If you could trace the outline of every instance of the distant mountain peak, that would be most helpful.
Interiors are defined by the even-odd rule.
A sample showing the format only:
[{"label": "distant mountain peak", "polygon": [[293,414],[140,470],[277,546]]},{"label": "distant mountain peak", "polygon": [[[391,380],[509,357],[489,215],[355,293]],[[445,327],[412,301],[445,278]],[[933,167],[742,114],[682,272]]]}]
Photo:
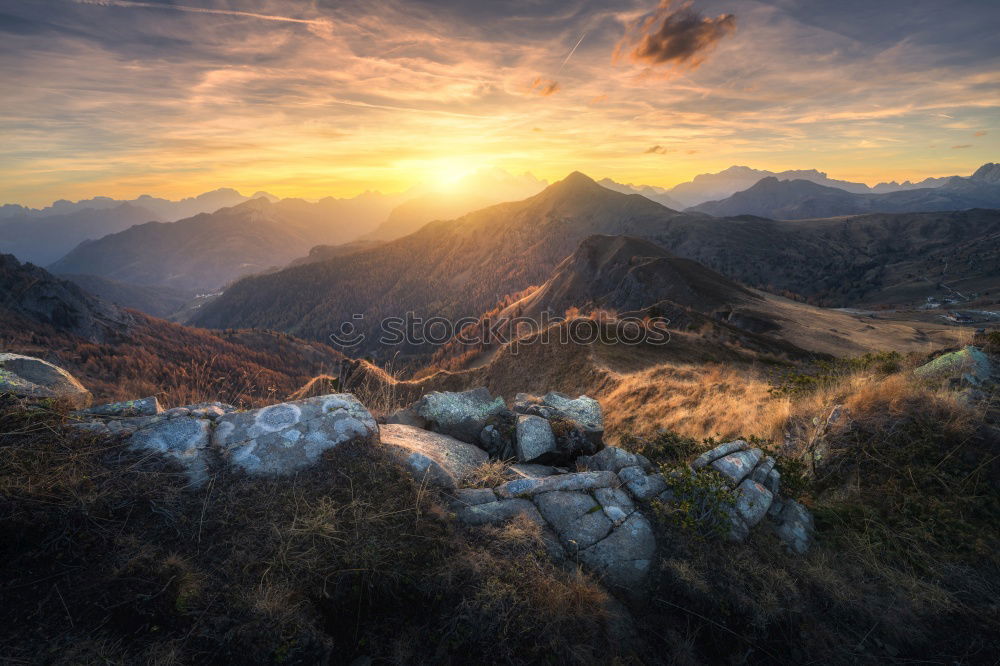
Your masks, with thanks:
[{"label": "distant mountain peak", "polygon": [[983,165],[976,170],[970,179],[976,181],[990,183],[1000,183],[1000,164],[991,162]]}]

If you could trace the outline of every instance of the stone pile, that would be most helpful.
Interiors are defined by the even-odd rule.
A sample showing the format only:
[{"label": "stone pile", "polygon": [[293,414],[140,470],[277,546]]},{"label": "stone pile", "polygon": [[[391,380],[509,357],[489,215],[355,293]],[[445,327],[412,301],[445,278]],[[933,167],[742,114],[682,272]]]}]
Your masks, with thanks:
[{"label": "stone pile", "polygon": [[517,459],[520,463],[565,466],[581,455],[596,453],[603,445],[603,416],[599,403],[586,395],[573,399],[553,391],[542,397],[518,393],[511,411],[501,397],[491,397],[487,389],[479,388],[463,392],[432,392],[386,418],[389,424],[405,425],[433,431],[479,447],[493,458],[502,460]]},{"label": "stone pile", "polygon": [[[502,523],[522,515],[540,525],[551,557],[581,563],[612,585],[637,592],[651,568],[658,545],[647,514],[655,502],[675,505],[685,500],[676,475],[714,473],[710,481],[731,489],[736,499],[726,510],[732,539],[745,539],[751,529],[765,521],[794,552],[806,552],[813,528],[810,513],[801,505],[780,495],[780,477],[773,459],[741,440],[725,443],[698,457],[687,470],[665,478],[645,457],[603,444],[603,416],[599,403],[586,395],[573,398],[555,392],[540,396],[517,394],[512,407],[482,388],[456,393],[436,392],[391,415],[382,426],[352,394],[332,394],[243,411],[222,403],[204,403],[164,410],[155,397],[90,407],[82,386],[66,372],[39,360],[3,355],[5,373],[0,391],[43,397],[76,395],[80,409],[73,413],[75,428],[126,438],[129,449],[164,455],[182,465],[194,487],[204,483],[214,471],[227,467],[253,475],[285,476],[314,465],[325,451],[349,442],[379,445],[420,483],[443,488],[459,521],[471,526]],[[468,488],[483,465],[492,459],[505,461],[507,479],[492,488]],[[13,366],[19,374],[11,381]]]}]

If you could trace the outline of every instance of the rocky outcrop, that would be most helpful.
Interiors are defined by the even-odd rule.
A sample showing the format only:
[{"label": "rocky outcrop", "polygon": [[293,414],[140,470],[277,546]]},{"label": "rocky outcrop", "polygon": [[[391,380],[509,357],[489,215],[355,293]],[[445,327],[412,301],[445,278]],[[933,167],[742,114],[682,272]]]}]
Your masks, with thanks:
[{"label": "rocky outcrop", "polygon": [[212,468],[228,466],[251,475],[289,475],[315,464],[324,452],[348,442],[378,443],[378,427],[372,415],[351,394],[331,394],[242,412],[222,403],[203,403],[175,408],[146,416],[128,417],[114,415],[125,402],[98,407],[96,412],[111,412],[111,416],[90,411],[76,413],[74,427],[105,434],[127,436],[129,449],[161,454],[184,466],[192,486],[205,482]]},{"label": "rocky outcrop", "polygon": [[409,426],[434,431],[477,446],[487,452],[492,459],[509,460],[515,457],[519,463],[567,466],[582,455],[591,455],[603,449],[603,414],[598,402],[586,396],[573,399],[560,393],[552,392],[541,397],[520,393],[515,398],[513,411],[508,408],[502,397],[493,397],[486,388],[482,387],[462,392],[431,392],[411,405],[397,411],[386,418],[388,424]]},{"label": "rocky outcrop", "polygon": [[967,346],[960,350],[941,355],[914,370],[915,375],[924,379],[939,381],[947,381],[957,385],[962,385],[978,389],[995,381],[994,370],[988,356],[979,348],[972,346]]},{"label": "rocky outcrop", "polygon": [[752,448],[744,440],[736,440],[718,446],[702,454],[690,465],[693,473],[715,472],[721,483],[732,491],[734,499],[733,505],[725,508],[731,522],[729,533],[731,539],[744,540],[752,529],[768,517],[775,532],[785,545],[797,553],[805,553],[810,545],[813,529],[813,519],[808,509],[793,500],[784,498],[780,496],[781,476],[775,465],[776,461],[758,448]]},{"label": "rocky outcrop", "polygon": [[83,408],[92,404],[92,395],[77,379],[63,369],[41,359],[12,353],[0,353],[0,394],[6,393],[20,397],[34,399],[58,399],[66,401],[73,408]]},{"label": "rocky outcrop", "polygon": [[251,411],[232,413],[217,417],[211,443],[228,463],[252,475],[286,475],[310,466],[327,450],[349,441],[377,442],[378,438],[378,426],[369,411],[351,394],[332,394],[292,402],[282,403]]},{"label": "rocky outcrop", "polygon": [[[483,388],[461,393],[430,393],[380,426],[353,394],[331,394],[242,411],[221,403],[203,403],[163,410],[155,397],[105,404],[73,412],[73,427],[126,438],[128,449],[162,456],[181,465],[193,487],[203,484],[214,474],[227,468],[253,476],[287,476],[314,465],[326,451],[351,442],[378,446],[420,483],[445,489],[457,519],[468,526],[503,523],[521,516],[539,525],[548,554],[555,559],[584,565],[609,585],[640,596],[658,549],[648,511],[657,502],[680,506],[689,499],[676,483],[686,472],[658,473],[647,458],[615,447],[603,448],[603,419],[599,403],[584,395],[574,399],[554,392],[539,398],[519,393],[513,411]],[[687,475],[711,472],[735,499],[724,515],[731,522],[730,537],[741,539],[767,518],[780,539],[798,554],[808,550],[813,528],[812,518],[805,506],[779,496],[780,478],[773,459],[739,439],[721,445],[695,459]],[[510,465],[507,480],[491,488],[463,488],[483,465],[503,451],[516,452],[519,462]],[[33,378],[49,372],[48,386],[71,377],[59,369],[32,358]]]},{"label": "rocky outcrop", "polygon": [[[572,399],[562,393],[551,392],[542,397],[521,393],[515,397],[514,410],[518,415],[518,458],[523,462],[535,462],[547,464],[567,464],[578,457],[595,453],[603,447],[603,413],[598,402],[587,395]],[[533,446],[522,448],[521,438],[522,423],[533,424],[524,430],[534,438],[542,438]],[[551,439],[544,434],[544,430],[532,419],[540,419],[548,423]]]}]

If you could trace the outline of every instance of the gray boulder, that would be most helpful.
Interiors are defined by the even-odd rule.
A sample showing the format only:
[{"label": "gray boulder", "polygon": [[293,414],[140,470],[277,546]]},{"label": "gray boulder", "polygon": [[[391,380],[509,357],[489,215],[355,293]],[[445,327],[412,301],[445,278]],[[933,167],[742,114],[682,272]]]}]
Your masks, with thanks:
[{"label": "gray boulder", "polygon": [[537,415],[521,415],[517,417],[516,434],[516,450],[518,461],[528,463],[539,463],[556,462],[559,456],[555,438],[548,421]]},{"label": "gray boulder", "polygon": [[557,491],[539,495],[534,498],[535,503],[545,520],[552,526],[564,548],[571,553],[590,547],[608,535],[614,524],[604,513],[601,506],[590,494],[577,491]]},{"label": "gray boulder", "polygon": [[80,409],[88,407],[93,401],[91,393],[71,374],[59,367],[38,358],[11,353],[0,353],[0,393],[6,393],[20,397],[38,399],[52,398],[65,400],[73,408]]},{"label": "gray boulder", "polygon": [[931,380],[948,380],[974,387],[980,387],[991,382],[995,379],[992,364],[988,356],[975,346],[967,346],[960,350],[942,355],[915,369],[914,374],[919,377]]},{"label": "gray boulder", "polygon": [[380,434],[382,443],[393,458],[409,470],[419,482],[426,482],[439,487],[454,488],[463,480],[471,476],[475,469],[489,460],[488,454],[474,445],[460,441],[452,437],[407,425],[387,424],[381,427]]},{"label": "gray boulder", "polygon": [[104,404],[81,410],[78,414],[82,415],[106,417],[131,417],[154,416],[163,412],[158,400],[154,395],[143,399],[123,401]]},{"label": "gray boulder", "polygon": [[211,421],[204,419],[176,418],[153,421],[143,428],[136,430],[129,440],[129,448],[133,450],[153,452],[163,455],[185,466],[191,485],[200,485],[207,479],[209,466],[207,455],[211,434]]},{"label": "gray boulder", "polygon": [[761,449],[750,449],[737,451],[711,462],[711,467],[719,472],[732,486],[736,486],[753,471],[763,455]]},{"label": "gray boulder", "polygon": [[460,393],[450,392],[433,392],[424,396],[410,407],[413,413],[427,424],[428,428],[436,432],[447,435],[468,443],[476,443],[480,435],[490,419],[506,411],[506,405],[501,397],[492,398],[486,388],[482,387]]},{"label": "gray boulder", "polygon": [[609,585],[624,588],[635,594],[641,593],[641,585],[649,572],[656,549],[656,543],[652,528],[648,520],[639,512],[635,510],[625,521],[602,540],[579,552],[578,557],[583,563],[600,576]]},{"label": "gray boulder", "polygon": [[377,423],[367,409],[351,394],[331,394],[272,406],[245,412],[230,413],[218,418],[212,440],[230,464],[254,475],[281,475],[293,473],[314,464],[325,451],[350,441],[377,442],[379,434]]},{"label": "gray boulder", "polygon": [[773,499],[772,493],[761,484],[747,477],[737,488],[736,511],[749,528],[759,523],[767,513]]}]

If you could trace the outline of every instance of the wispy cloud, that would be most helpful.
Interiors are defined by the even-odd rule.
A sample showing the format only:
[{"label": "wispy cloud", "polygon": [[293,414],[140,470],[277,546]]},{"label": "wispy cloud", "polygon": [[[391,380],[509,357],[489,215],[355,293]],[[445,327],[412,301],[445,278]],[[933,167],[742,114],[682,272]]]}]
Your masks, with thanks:
[{"label": "wispy cloud", "polygon": [[270,21],[303,24],[308,26],[311,31],[320,36],[329,36],[332,31],[332,23],[329,19],[321,18],[306,19],[247,11],[218,8],[211,8],[183,5],[146,2],[135,0],[71,0],[76,4],[101,6],[106,7],[137,8],[178,11],[193,13],[241,17]]}]

